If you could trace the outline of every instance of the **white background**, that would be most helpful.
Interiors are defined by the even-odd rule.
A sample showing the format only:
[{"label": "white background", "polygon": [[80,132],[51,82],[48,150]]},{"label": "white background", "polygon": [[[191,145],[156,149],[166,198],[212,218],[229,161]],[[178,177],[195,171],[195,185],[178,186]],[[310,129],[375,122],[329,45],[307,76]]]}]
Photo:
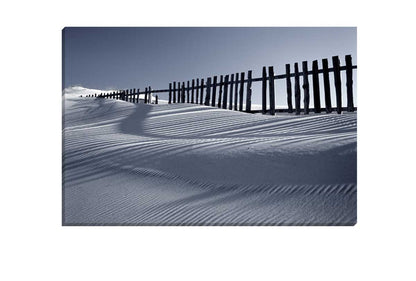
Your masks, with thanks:
[{"label": "white background", "polygon": [[[10,4],[2,3],[0,56],[1,72],[1,179],[0,212],[1,218],[0,279],[7,280],[276,280],[415,280],[415,188],[415,106],[414,71],[416,47],[414,41],[415,15],[409,1],[298,1],[228,1],[150,1],[144,4],[137,1],[14,1]],[[61,227],[61,29],[66,26],[145,26],[149,25],[270,26],[358,26],[358,97],[359,101],[358,180],[358,224],[354,227]]]}]

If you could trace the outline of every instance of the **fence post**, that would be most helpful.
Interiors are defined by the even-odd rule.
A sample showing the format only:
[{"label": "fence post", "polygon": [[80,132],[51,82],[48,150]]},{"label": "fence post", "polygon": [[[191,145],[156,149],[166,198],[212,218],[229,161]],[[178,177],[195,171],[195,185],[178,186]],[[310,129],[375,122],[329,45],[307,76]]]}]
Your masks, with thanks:
[{"label": "fence post", "polygon": [[219,93],[218,102],[217,104],[219,109],[220,108],[221,108],[222,99],[223,87],[223,80],[224,78],[222,74],[220,77]]},{"label": "fence post", "polygon": [[301,110],[300,107],[300,100],[301,96],[300,89],[300,81],[299,74],[298,63],[295,63],[295,99],[296,115],[299,115]]},{"label": "fence post", "polygon": [[327,58],[322,60],[323,72],[324,91],[325,95],[325,105],[326,113],[331,113],[332,111],[331,97],[330,88],[330,83],[328,66],[328,62]]},{"label": "fence post", "polygon": [[139,87],[137,90],[137,96],[136,103],[139,103],[140,89]]},{"label": "fence post", "polygon": [[181,103],[185,103],[185,82],[182,82],[182,86],[181,99]]},{"label": "fence post", "polygon": [[238,91],[239,77],[239,73],[236,73],[235,89],[234,96],[234,109],[236,112],[238,105]]},{"label": "fence post", "polygon": [[169,83],[169,97],[168,100],[169,98],[168,103],[169,104],[173,103],[172,102],[172,83]]},{"label": "fence post", "polygon": [[247,83],[246,96],[246,112],[251,112],[251,102],[252,88],[251,90],[252,84],[252,70],[249,70],[247,79],[248,79]]},{"label": "fence post", "polygon": [[227,101],[228,89],[229,75],[225,75],[224,86],[224,93],[223,97],[222,106],[223,109],[227,109]]},{"label": "fence post", "polygon": [[198,104],[199,102],[199,78],[197,78],[196,89],[196,96],[195,103]]},{"label": "fence post", "polygon": [[158,104],[158,95],[156,95],[155,100],[155,104]]},{"label": "fence post", "polygon": [[341,114],[342,110],[341,89],[341,85],[340,66],[340,62],[338,56],[334,56],[332,57],[334,73],[334,78],[336,94],[337,113],[340,114]]},{"label": "fence post", "polygon": [[318,72],[318,61],[314,59],[312,67],[313,75],[313,84],[314,104],[314,111],[315,113],[319,113],[321,112],[320,97],[319,77]]},{"label": "fence post", "polygon": [[286,64],[286,77],[287,99],[288,109],[288,113],[292,113],[293,112],[292,97],[292,88],[290,74],[290,64]]},{"label": "fence post", "polygon": [[209,78],[211,77],[207,78],[207,86],[205,100],[204,105],[209,106],[210,101],[211,85],[211,78]]},{"label": "fence post", "polygon": [[186,87],[187,93],[187,103],[191,102],[190,101],[190,82],[188,79],[187,84],[187,89]]},{"label": "fence post", "polygon": [[176,103],[176,81],[173,82],[173,86],[172,101],[174,103]]},{"label": "fence post", "polygon": [[148,89],[146,86],[145,91],[144,103],[147,104],[147,97]]},{"label": "fence post", "polygon": [[234,78],[234,74],[231,74],[230,89],[230,93],[229,97],[230,95],[229,108],[227,109],[232,110],[233,100],[233,94]]},{"label": "fence post", "polygon": [[201,89],[200,96],[200,103],[202,106],[203,102],[203,98],[204,84],[204,79],[201,79],[201,83],[200,88]]},{"label": "fence post", "polygon": [[308,72],[307,61],[303,61],[302,64],[303,76],[303,80],[304,98],[304,114],[309,114],[309,108],[310,98],[309,89]]},{"label": "fence post", "polygon": [[267,110],[267,75],[266,68],[264,65],[262,72],[262,114],[266,114]]},{"label": "fence post", "polygon": [[351,55],[347,55],[345,56],[346,66],[346,77],[347,83],[346,81],[347,91],[347,111],[350,112],[354,112],[353,96],[353,92],[352,65],[352,59]]},{"label": "fence post", "polygon": [[195,79],[192,79],[191,90],[191,103],[194,103],[194,91],[195,83]]},{"label": "fence post", "polygon": [[213,80],[213,84],[212,99],[211,106],[215,106],[216,94],[217,78],[217,76],[214,76]]},{"label": "fence post", "polygon": [[271,115],[275,115],[275,98],[274,81],[274,73],[273,66],[269,66],[269,92],[270,98],[269,96],[270,108],[270,113]]},{"label": "fence post", "polygon": [[239,111],[243,111],[243,102],[244,88],[244,84],[245,72],[241,72],[240,86],[239,93]]}]

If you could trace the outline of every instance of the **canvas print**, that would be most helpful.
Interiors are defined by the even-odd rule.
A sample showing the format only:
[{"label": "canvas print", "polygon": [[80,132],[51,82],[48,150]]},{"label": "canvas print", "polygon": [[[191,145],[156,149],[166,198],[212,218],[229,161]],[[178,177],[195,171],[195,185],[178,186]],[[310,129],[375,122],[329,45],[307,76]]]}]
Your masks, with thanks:
[{"label": "canvas print", "polygon": [[62,225],[114,225],[233,226],[356,225],[357,218],[357,27],[67,27],[62,30],[62,154]]}]

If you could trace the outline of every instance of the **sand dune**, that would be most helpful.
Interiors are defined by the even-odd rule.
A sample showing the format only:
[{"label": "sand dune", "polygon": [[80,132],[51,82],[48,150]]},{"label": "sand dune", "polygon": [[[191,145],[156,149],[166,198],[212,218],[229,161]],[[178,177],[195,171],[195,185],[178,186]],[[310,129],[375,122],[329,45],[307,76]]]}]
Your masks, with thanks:
[{"label": "sand dune", "polygon": [[121,101],[78,97],[82,90],[74,91],[64,99],[64,128],[63,133],[64,225],[98,224],[171,225],[353,225],[356,220],[356,114],[313,114],[309,116],[282,114],[276,117],[250,114],[191,104],[154,105],[134,104]]}]

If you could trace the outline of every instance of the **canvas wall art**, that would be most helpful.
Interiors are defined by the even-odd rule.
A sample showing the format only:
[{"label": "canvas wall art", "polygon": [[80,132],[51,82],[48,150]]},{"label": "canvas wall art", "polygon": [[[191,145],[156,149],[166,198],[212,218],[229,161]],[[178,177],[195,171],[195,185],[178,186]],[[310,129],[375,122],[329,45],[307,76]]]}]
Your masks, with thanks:
[{"label": "canvas wall art", "polygon": [[206,226],[355,225],[357,220],[357,31],[354,27],[82,27],[68,27],[62,30],[63,88],[62,225],[143,225]]}]

